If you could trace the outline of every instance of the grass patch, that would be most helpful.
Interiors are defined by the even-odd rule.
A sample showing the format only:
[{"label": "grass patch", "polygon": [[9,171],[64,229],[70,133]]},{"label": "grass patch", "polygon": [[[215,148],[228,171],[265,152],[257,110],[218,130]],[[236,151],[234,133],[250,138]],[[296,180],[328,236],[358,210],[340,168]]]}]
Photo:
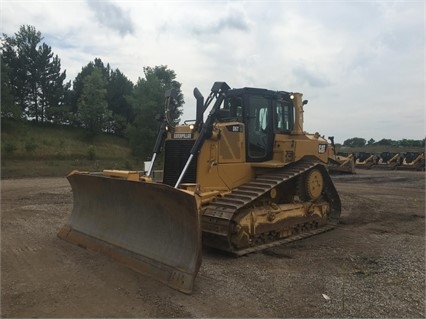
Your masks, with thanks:
[{"label": "grass patch", "polygon": [[101,171],[105,169],[141,170],[143,170],[143,162],[124,160],[99,160],[91,161],[86,159],[70,160],[64,159],[66,160],[23,160],[16,159],[12,160],[2,160],[1,165],[1,179],[32,177],[64,177],[74,170],[85,171]]},{"label": "grass patch", "polygon": [[127,140],[110,134],[94,135],[87,134],[85,130],[76,128],[50,125],[37,125],[32,123],[2,119],[1,126],[1,178],[52,176],[64,176],[73,170],[90,171],[98,171],[106,169],[142,170],[144,161],[133,157]]},{"label": "grass patch", "polygon": [[[7,157],[11,157],[17,159],[29,159],[27,160],[54,158],[60,159],[78,157],[87,157],[89,146],[95,149],[98,158],[126,158],[131,156],[131,152],[127,140],[111,135],[106,134],[94,136],[89,136],[84,130],[69,127],[39,126],[28,123],[15,122],[16,128],[12,129],[10,124],[6,125],[7,129],[3,130],[3,120],[2,123],[2,134],[1,138],[2,144],[2,158]],[[8,149],[4,149],[7,145]]]}]

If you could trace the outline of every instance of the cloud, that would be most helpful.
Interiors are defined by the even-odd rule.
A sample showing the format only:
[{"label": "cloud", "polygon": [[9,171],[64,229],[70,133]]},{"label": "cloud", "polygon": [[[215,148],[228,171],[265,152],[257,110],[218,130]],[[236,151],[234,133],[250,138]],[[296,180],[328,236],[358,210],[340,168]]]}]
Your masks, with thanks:
[{"label": "cloud", "polygon": [[[157,40],[162,37],[166,37],[172,34],[174,38],[183,38],[184,41],[197,41],[202,38],[203,42],[206,38],[216,36],[223,37],[223,35],[231,33],[234,35],[250,32],[252,25],[247,13],[239,3],[228,3],[207,1],[199,2],[168,2],[167,5],[160,1],[155,4],[150,2],[146,4],[142,3],[133,9],[131,13],[138,16],[137,23],[142,31],[149,29]],[[159,14],[155,16],[145,16],[145,11],[155,11]]]},{"label": "cloud", "polygon": [[125,12],[119,7],[109,1],[104,0],[106,1],[87,0],[88,6],[94,13],[97,20],[100,24],[114,31],[117,31],[122,37],[128,34],[134,34],[134,26],[131,20],[129,11]]},{"label": "cloud", "polygon": [[249,24],[242,13],[234,12],[235,13],[230,13],[226,16],[218,20],[218,22],[205,27],[198,27],[194,29],[195,33],[201,34],[206,33],[219,33],[224,30],[249,31]]},{"label": "cloud", "polygon": [[326,76],[317,72],[309,71],[306,67],[300,66],[299,67],[295,67],[292,71],[293,75],[297,78],[296,79],[302,83],[305,82],[311,86],[311,87],[318,88],[324,88],[330,85],[330,81],[326,78]]}]

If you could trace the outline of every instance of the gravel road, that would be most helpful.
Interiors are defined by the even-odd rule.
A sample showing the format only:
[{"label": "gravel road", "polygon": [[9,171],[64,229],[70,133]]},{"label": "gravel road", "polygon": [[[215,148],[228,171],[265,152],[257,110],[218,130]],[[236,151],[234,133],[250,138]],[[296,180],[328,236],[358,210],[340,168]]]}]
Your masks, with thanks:
[{"label": "gravel road", "polygon": [[192,295],[185,295],[120,265],[97,253],[79,248],[57,238],[56,234],[68,218],[72,207],[72,193],[66,178],[46,178],[1,180],[1,317],[8,317],[272,317],[322,317],[425,318],[425,172],[359,170],[357,175],[333,177],[343,205],[341,224],[337,229],[313,237],[238,258],[230,257],[212,250],[203,249],[203,261]]}]

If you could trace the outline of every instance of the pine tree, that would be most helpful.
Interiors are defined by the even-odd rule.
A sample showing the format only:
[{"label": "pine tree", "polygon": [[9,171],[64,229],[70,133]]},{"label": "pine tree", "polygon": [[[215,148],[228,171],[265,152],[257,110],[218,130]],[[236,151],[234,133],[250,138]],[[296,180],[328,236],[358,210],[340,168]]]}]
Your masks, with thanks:
[{"label": "pine tree", "polygon": [[1,118],[7,118],[20,119],[22,114],[19,105],[17,105],[10,89],[10,71],[8,67],[4,62],[3,55],[1,55]]},{"label": "pine tree", "polygon": [[4,62],[10,71],[9,76],[9,88],[15,100],[27,118],[36,122],[44,122],[48,117],[49,109],[61,106],[68,91],[70,84],[63,84],[66,76],[65,71],[61,73],[60,68],[60,59],[56,56],[54,57],[51,47],[44,43],[40,44],[43,39],[40,32],[36,30],[34,26],[21,26],[20,30],[16,33],[14,37],[10,37],[4,34],[4,44],[2,48],[2,54],[4,57]]},{"label": "pine tree", "polygon": [[107,107],[107,81],[99,68],[95,68],[83,81],[82,93],[77,105],[79,110],[79,118],[84,127],[91,131],[92,133],[96,134],[106,130],[108,122],[111,117],[111,113]]}]

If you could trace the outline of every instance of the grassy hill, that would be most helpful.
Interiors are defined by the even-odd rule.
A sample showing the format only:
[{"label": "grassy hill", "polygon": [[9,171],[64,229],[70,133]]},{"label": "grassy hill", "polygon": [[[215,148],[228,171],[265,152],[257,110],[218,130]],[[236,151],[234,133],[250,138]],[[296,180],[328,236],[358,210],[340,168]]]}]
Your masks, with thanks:
[{"label": "grassy hill", "polygon": [[98,171],[104,169],[130,169],[139,170],[143,169],[143,161],[132,157],[127,140],[111,135],[106,134],[94,136],[89,135],[85,130],[75,128],[49,125],[37,125],[33,123],[8,120],[2,119],[1,126],[1,178],[43,176],[64,176],[73,170]]}]

